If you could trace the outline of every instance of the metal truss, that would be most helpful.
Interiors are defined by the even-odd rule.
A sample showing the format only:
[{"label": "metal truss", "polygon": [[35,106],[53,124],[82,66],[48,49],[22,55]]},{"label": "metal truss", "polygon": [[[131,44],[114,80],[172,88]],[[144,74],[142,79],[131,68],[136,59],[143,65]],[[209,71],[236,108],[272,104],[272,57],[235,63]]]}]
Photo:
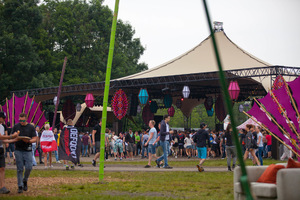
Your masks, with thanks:
[{"label": "metal truss", "polygon": [[[170,84],[177,84],[200,83],[204,81],[212,81],[219,80],[218,72],[210,72],[208,73],[204,73],[190,74],[171,76],[165,76],[149,78],[137,79],[119,79],[111,81],[111,88],[126,89],[131,89],[143,87],[149,87],[153,86],[156,87],[160,85],[163,86]],[[284,76],[300,76],[300,67],[273,66],[268,67],[262,67],[247,69],[229,70],[225,71],[227,80],[228,79],[249,78],[256,77],[276,76],[280,74]],[[75,85],[63,86],[62,89],[62,93],[66,94],[69,93],[73,93],[95,91],[95,90],[99,91],[104,90],[105,82],[98,82],[94,83],[87,83]],[[14,91],[10,92],[18,96],[24,96],[28,92],[29,96],[37,95],[35,96],[46,95],[56,95],[57,93],[58,87],[52,87],[50,88],[41,88],[26,90]],[[216,87],[217,88],[205,88],[199,89],[199,93],[207,93],[208,91],[218,93],[220,92],[220,89]]]}]

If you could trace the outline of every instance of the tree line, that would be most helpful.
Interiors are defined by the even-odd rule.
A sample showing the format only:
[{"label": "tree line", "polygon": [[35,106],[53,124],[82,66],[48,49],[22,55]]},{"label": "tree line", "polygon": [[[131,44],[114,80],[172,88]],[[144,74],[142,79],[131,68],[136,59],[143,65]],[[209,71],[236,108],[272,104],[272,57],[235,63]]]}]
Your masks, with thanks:
[{"label": "tree line", "polygon": [[[0,0],[0,99],[1,101],[10,95],[10,91],[36,88],[58,86],[64,58],[66,56],[68,60],[64,81],[65,85],[104,81],[109,47],[111,27],[113,16],[113,11],[103,4],[103,0],[92,0],[88,1],[76,0],[45,0],[41,3],[37,0]],[[118,20],[117,26],[115,48],[112,70],[112,79],[121,77],[139,72],[148,69],[147,63],[139,63],[139,58],[144,52],[145,48],[143,47],[139,38],[134,38],[135,31],[131,25],[120,20]]]}]

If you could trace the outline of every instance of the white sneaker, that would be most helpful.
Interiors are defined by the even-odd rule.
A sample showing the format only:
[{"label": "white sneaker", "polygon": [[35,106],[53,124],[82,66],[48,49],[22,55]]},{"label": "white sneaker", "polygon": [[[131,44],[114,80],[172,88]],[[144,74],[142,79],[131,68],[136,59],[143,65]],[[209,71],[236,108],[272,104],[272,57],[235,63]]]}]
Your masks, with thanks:
[{"label": "white sneaker", "polygon": [[43,167],[46,169],[48,169],[48,166]]},{"label": "white sneaker", "polygon": [[174,157],[177,159],[177,156]]},{"label": "white sneaker", "polygon": [[61,163],[61,161],[56,161],[56,163]]},{"label": "white sneaker", "polygon": [[53,165],[48,166],[51,168],[53,168]]}]

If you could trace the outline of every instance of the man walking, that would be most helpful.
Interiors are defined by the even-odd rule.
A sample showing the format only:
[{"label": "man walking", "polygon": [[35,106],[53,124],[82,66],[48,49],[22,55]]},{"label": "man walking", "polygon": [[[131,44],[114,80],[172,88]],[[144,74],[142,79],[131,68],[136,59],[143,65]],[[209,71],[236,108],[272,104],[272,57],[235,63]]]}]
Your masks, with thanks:
[{"label": "man walking", "polygon": [[5,113],[1,111],[0,114],[0,194],[7,194],[10,192],[5,186],[5,161],[4,148],[3,141],[1,140],[16,138],[18,135],[18,133],[15,133],[7,136],[6,134],[5,136],[5,126],[3,126],[6,117]]},{"label": "man walking", "polygon": [[150,136],[148,140],[145,145],[149,145],[148,148],[149,155],[148,164],[144,167],[146,168],[150,168],[151,166],[151,162],[152,156],[156,157],[156,145],[153,143],[156,141],[157,137],[157,131],[155,127],[153,126],[155,126],[155,122],[154,120],[150,120],[149,122],[150,132],[149,130]]},{"label": "man walking", "polygon": [[209,135],[207,131],[206,130],[207,126],[205,123],[201,123],[200,125],[200,129],[193,137],[194,142],[197,144],[198,157],[200,160],[198,165],[195,166],[197,167],[199,172],[205,171],[204,170],[202,166],[206,159],[207,155],[207,149],[206,144],[208,143],[209,148],[210,146]]},{"label": "man walking", "polygon": [[[19,115],[19,122],[21,122],[17,124],[13,127],[12,132],[13,133],[19,132],[19,136],[22,136],[27,137],[26,139],[16,140],[15,147],[16,145],[15,155],[16,159],[17,171],[18,189],[18,193],[21,193],[28,190],[27,182],[31,171],[32,169],[32,143],[35,143],[37,139],[36,132],[34,126],[28,123],[27,120],[27,116],[24,112]],[[25,168],[25,174],[24,171],[24,166]]]},{"label": "man walking", "polygon": [[164,158],[164,164],[163,168],[167,169],[171,169],[173,168],[168,165],[168,160],[170,141],[171,139],[170,134],[173,134],[173,131],[170,131],[170,128],[168,123],[170,120],[170,116],[168,115],[164,115],[164,119],[161,121],[160,138],[160,145],[162,146],[164,154],[155,161],[157,165],[158,169],[160,167],[160,163]]},{"label": "man walking", "polygon": [[[230,171],[234,170],[236,163],[237,157],[236,148],[233,143],[232,139],[232,128],[230,123],[227,127],[227,131],[226,129],[224,136],[223,134],[223,140],[221,141],[226,141],[225,147],[226,150],[227,160],[228,171]],[[231,167],[231,159],[233,159],[232,169]],[[225,139],[226,137],[226,140]]]},{"label": "man walking", "polygon": [[92,132],[92,135],[93,145],[95,148],[95,155],[93,160],[92,163],[93,166],[96,167],[96,162],[100,155],[100,147],[101,131],[102,119],[100,119],[99,123],[95,126]]}]

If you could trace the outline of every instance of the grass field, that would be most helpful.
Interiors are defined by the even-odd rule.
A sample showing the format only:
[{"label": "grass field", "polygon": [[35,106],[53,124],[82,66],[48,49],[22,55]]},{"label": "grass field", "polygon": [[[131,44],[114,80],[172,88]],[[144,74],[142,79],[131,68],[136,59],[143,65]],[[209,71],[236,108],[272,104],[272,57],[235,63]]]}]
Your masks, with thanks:
[{"label": "grass field", "polygon": [[[168,171],[158,172],[105,172],[105,177],[103,183],[98,183],[98,172],[92,171],[81,171],[51,170],[35,170],[32,171],[28,184],[29,190],[21,194],[17,194],[17,185],[16,170],[6,170],[6,187],[12,191],[7,195],[0,195],[0,199],[31,199],[99,199],[194,199],[206,199],[210,200],[221,199],[233,199],[233,172],[175,172]],[[189,159],[178,161],[174,159],[169,164],[174,167],[189,167],[194,166],[199,161]],[[134,161],[127,161],[125,160],[121,162],[111,161],[106,162],[107,165],[144,165],[148,162],[146,160]],[[205,162],[205,167],[227,167],[226,160],[216,160],[212,159]],[[279,163],[275,160],[264,160],[264,164],[268,165],[272,163]],[[252,165],[251,160],[247,160],[245,165]]]},{"label": "grass field", "polygon": [[98,172],[80,171],[62,171],[56,170],[51,171],[33,170],[28,183],[29,191],[25,192],[21,195],[16,193],[16,170],[6,170],[6,177],[7,187],[11,190],[11,194],[7,195],[0,195],[0,199],[89,199],[164,199],[233,199],[233,172],[216,172],[206,173],[184,172],[109,172],[105,173],[104,183],[98,184]]}]

